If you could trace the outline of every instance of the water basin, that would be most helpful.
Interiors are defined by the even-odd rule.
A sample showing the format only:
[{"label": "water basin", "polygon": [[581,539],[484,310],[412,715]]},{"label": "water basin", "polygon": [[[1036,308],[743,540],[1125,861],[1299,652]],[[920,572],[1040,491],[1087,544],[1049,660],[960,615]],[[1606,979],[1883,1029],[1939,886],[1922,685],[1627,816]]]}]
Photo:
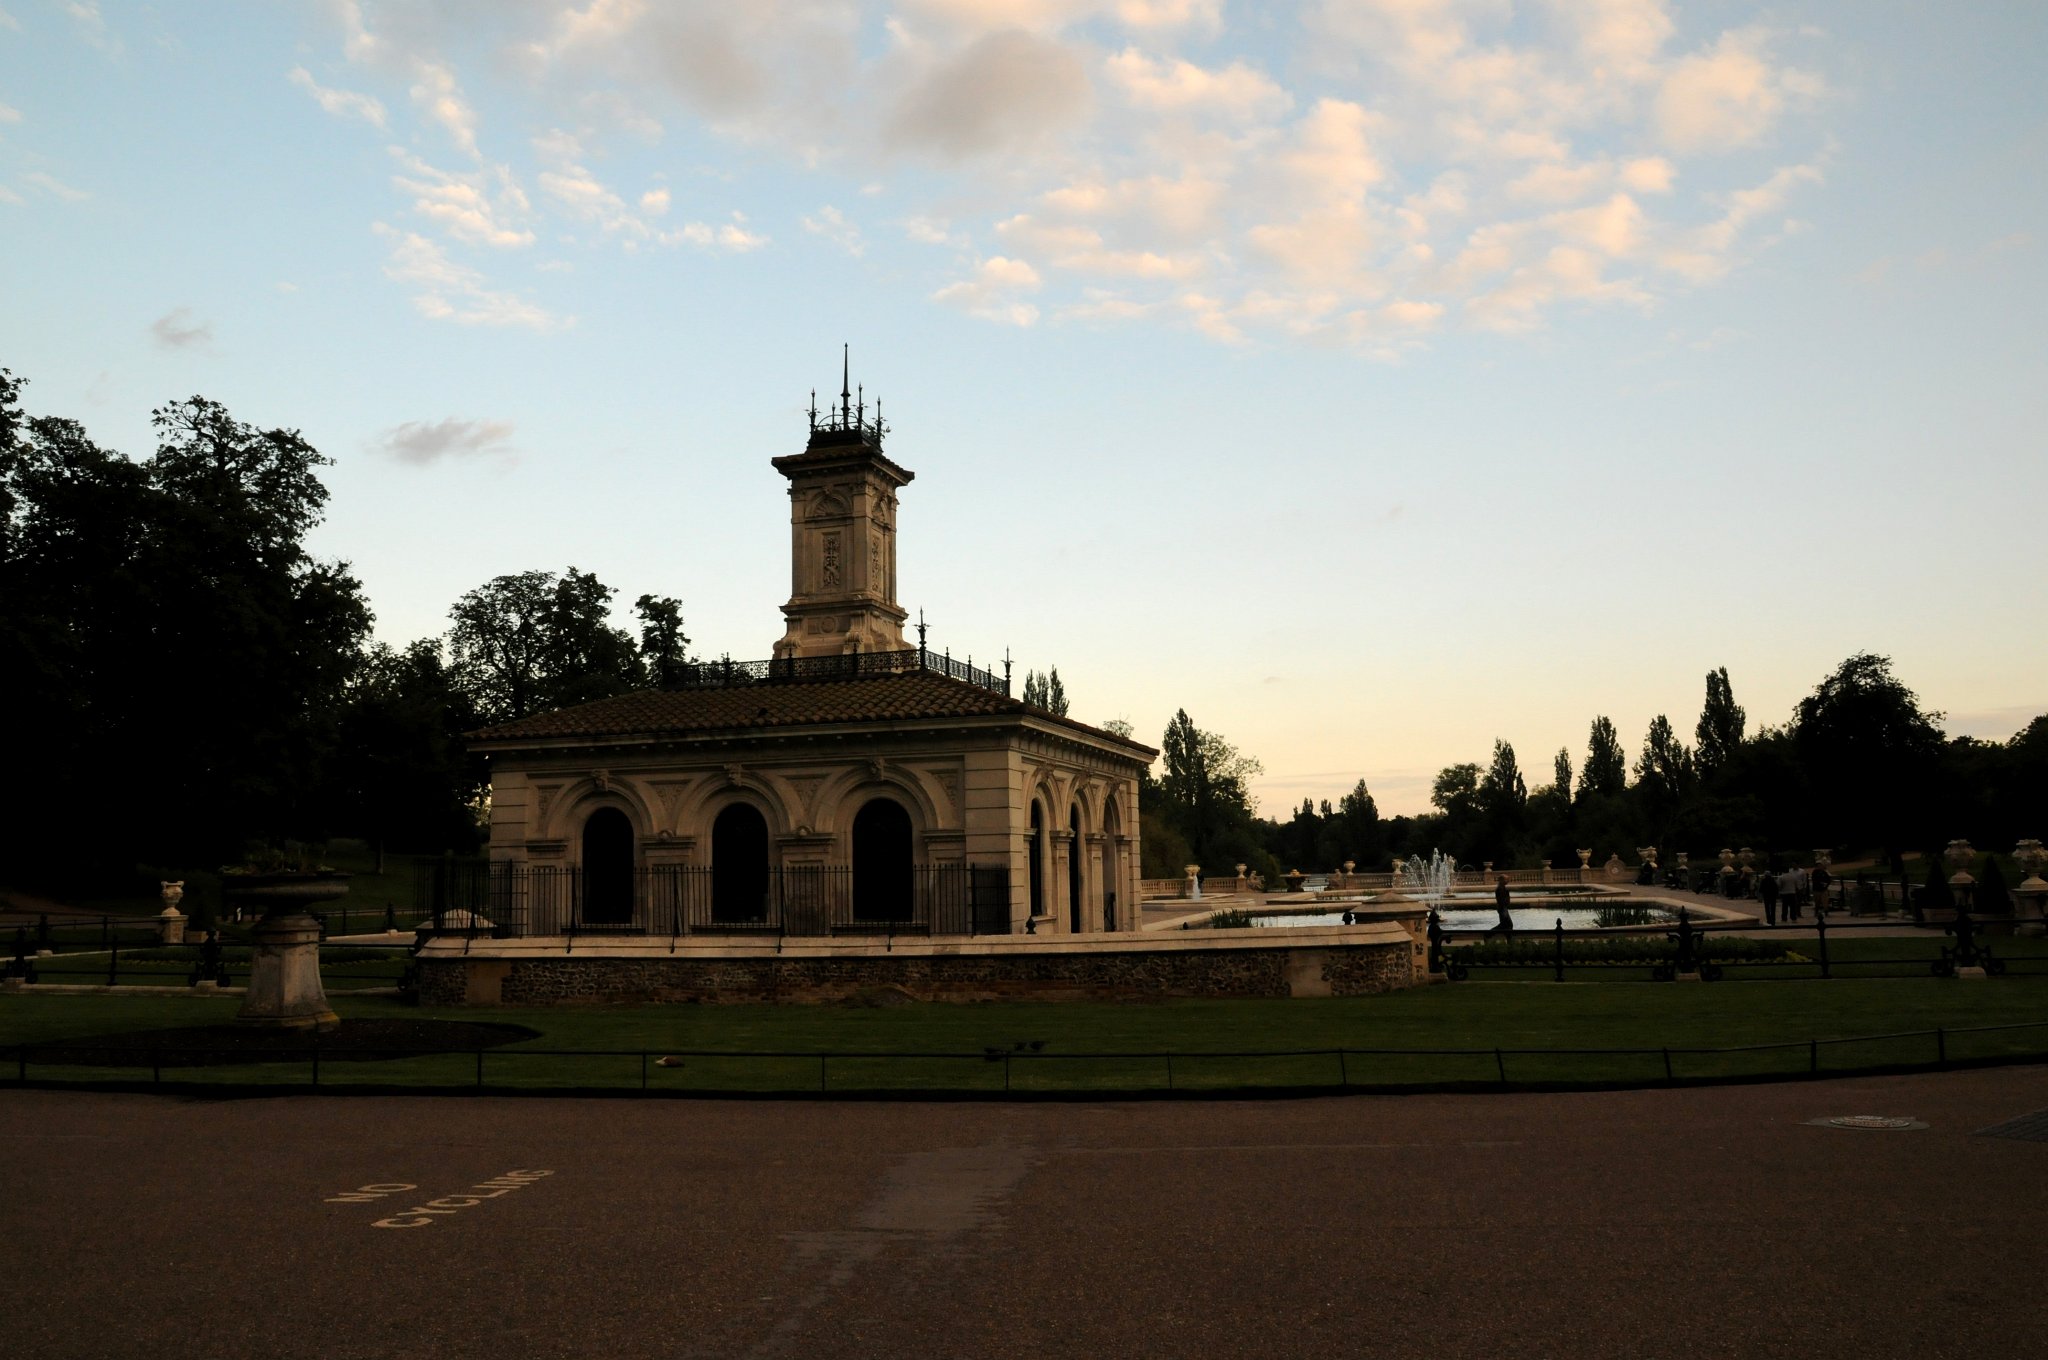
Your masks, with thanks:
[{"label": "water basin", "polygon": [[[1517,932],[1538,932],[1552,930],[1561,918],[1566,930],[1592,929],[1600,926],[1601,907],[1592,905],[1510,907],[1510,918]],[[1331,910],[1316,912],[1282,913],[1253,913],[1249,919],[1253,927],[1337,926],[1344,924],[1344,911]],[[1489,905],[1484,908],[1447,907],[1440,911],[1440,922],[1446,931],[1470,931],[1491,929],[1497,924],[1498,911]],[[1647,924],[1676,924],[1676,913],[1650,907]]]}]

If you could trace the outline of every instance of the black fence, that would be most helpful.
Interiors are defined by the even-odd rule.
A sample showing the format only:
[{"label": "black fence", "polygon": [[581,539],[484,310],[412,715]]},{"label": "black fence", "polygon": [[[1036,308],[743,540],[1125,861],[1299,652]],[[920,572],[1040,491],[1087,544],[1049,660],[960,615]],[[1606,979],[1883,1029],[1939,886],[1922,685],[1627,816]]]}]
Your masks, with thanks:
[{"label": "black fence", "polygon": [[[203,1049],[71,1043],[0,1045],[0,1086],[290,1086],[302,1072],[304,1085],[341,1090],[609,1091],[704,1095],[1122,1095],[1441,1089],[1619,1087],[1789,1079],[1981,1066],[2048,1060],[2048,1020],[1713,1047],[1565,1048],[1337,1048],[1222,1051],[1064,1052],[1020,1045],[967,1051],[627,1050],[480,1048],[425,1054],[309,1041],[301,1048],[267,1050],[259,1064],[223,1050],[220,1065],[207,1066]],[[87,1065],[77,1048],[94,1049]]]},{"label": "black fence", "polygon": [[[1988,976],[2048,976],[2048,940],[1987,932],[1987,919],[1964,916],[1905,937],[1897,934],[1898,923],[1828,917],[1775,927],[1751,921],[1689,923],[1689,942],[1675,924],[1630,928],[1518,931],[1497,940],[1489,931],[1442,931],[1432,945],[1431,969],[1457,980],[1489,973],[1521,979],[1549,974],[1552,980],[1671,980],[1694,973],[1706,981],[1955,976],[1960,969],[1979,968]],[[1995,930],[2008,922],[1989,917]]]},{"label": "black fence", "polygon": [[1003,676],[972,665],[971,659],[956,661],[949,653],[923,648],[744,661],[727,658],[681,662],[669,681],[678,688],[730,688],[761,684],[851,680],[923,672],[936,673],[1006,695],[1011,691],[1007,665]]},{"label": "black fence", "polygon": [[417,869],[415,908],[423,929],[496,938],[620,935],[691,936],[1001,935],[1010,933],[1009,871],[1005,865],[915,865],[858,873],[849,865],[750,866],[745,873],[721,872],[709,866],[640,866],[627,875],[607,875],[564,866],[446,861],[424,861]]},{"label": "black fence", "polygon": [[[174,944],[124,943],[117,937],[104,949],[66,949],[32,955],[15,947],[0,957],[0,978],[18,978],[25,983],[98,987],[189,987],[206,980],[220,987],[246,985],[251,965],[248,945],[232,942]],[[320,945],[324,986],[336,992],[405,987],[411,952],[402,947],[322,941]]]}]

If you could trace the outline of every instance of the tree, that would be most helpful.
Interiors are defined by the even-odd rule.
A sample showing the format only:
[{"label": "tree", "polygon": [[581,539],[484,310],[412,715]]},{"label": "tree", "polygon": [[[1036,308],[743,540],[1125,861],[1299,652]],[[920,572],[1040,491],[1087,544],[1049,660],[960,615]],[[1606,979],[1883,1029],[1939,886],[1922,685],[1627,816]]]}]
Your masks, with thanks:
[{"label": "tree", "polygon": [[1677,737],[1668,717],[1660,713],[1652,721],[1647,731],[1642,752],[1635,767],[1638,782],[1652,784],[1659,797],[1675,799],[1687,792],[1692,779],[1693,764],[1691,754]]},{"label": "tree", "polygon": [[466,756],[460,735],[476,722],[452,683],[438,640],[425,638],[400,651],[379,643],[369,648],[347,688],[340,716],[340,752],[328,781],[334,803],[333,822],[371,840],[381,862],[386,846],[421,852],[473,849],[479,830],[474,809],[484,781],[483,771]]},{"label": "tree", "polygon": [[1589,752],[1580,777],[1580,797],[1618,795],[1625,790],[1627,763],[1613,723],[1606,716],[1596,716],[1592,723],[1589,736]]},{"label": "tree", "polygon": [[1528,793],[1512,744],[1497,738],[1490,765],[1478,788],[1478,802],[1490,815],[1518,820],[1526,808]]},{"label": "tree", "polygon": [[1164,732],[1161,749],[1166,771],[1161,781],[1161,805],[1171,825],[1184,838],[1197,862],[1208,864],[1208,856],[1255,848],[1249,825],[1256,808],[1247,784],[1263,770],[1256,759],[1240,753],[1218,734],[1197,729],[1184,710],[1179,710]]},{"label": "tree", "polygon": [[1557,795],[1568,803],[1571,797],[1573,772],[1571,759],[1568,749],[1561,747],[1555,755],[1553,769],[1553,788]]},{"label": "tree", "polygon": [[1055,665],[1047,674],[1028,670],[1025,680],[1022,698],[1025,703],[1059,716],[1067,716],[1069,709],[1069,703]]},{"label": "tree", "polygon": [[1099,726],[1101,730],[1110,734],[1127,739],[1133,739],[1135,730],[1133,725],[1127,718],[1117,717],[1103,721]]},{"label": "tree", "polygon": [[1432,784],[1431,803],[1447,816],[1452,818],[1469,817],[1478,811],[1477,789],[1480,776],[1479,767],[1476,763],[1465,763],[1442,768]]},{"label": "tree", "polygon": [[1363,778],[1339,800],[1337,815],[1344,857],[1369,865],[1376,865],[1384,856],[1385,846],[1384,835],[1376,803]]},{"label": "tree", "polygon": [[[609,623],[609,606],[614,590],[572,566],[560,577],[540,570],[498,577],[462,596],[451,609],[452,626],[448,640],[456,686],[481,722],[490,724],[629,691],[643,682],[639,656],[632,638]],[[682,644],[679,613],[676,619],[678,648]]]},{"label": "tree", "polygon": [[1889,658],[1861,652],[1847,659],[1796,707],[1792,738],[1818,799],[1814,811],[1830,845],[1877,843],[1887,852],[1903,848],[1913,833],[1939,830],[1922,825],[1946,740],[1937,724],[1943,715],[1923,712],[1914,693],[1892,675]]},{"label": "tree", "polygon": [[643,594],[635,601],[634,612],[641,622],[639,658],[647,683],[658,689],[669,690],[679,686],[685,673],[689,638],[683,634],[683,621],[680,601],[671,597]]},{"label": "tree", "polygon": [[1706,674],[1706,695],[1701,715],[1696,726],[1695,766],[1702,780],[1710,780],[1726,765],[1740,746],[1745,736],[1746,716],[1744,710],[1734,702],[1727,669],[1722,667]]},{"label": "tree", "polygon": [[[0,389],[0,481],[6,533],[0,539],[0,662],[17,705],[37,719],[11,743],[10,768],[40,792],[19,831],[32,856],[84,865],[118,859],[197,865],[237,856],[248,838],[315,838],[323,831],[325,766],[336,753],[335,714],[369,628],[371,613],[345,563],[316,561],[303,541],[328,498],[317,471],[327,460],[295,430],[255,428],[199,396],[154,411],[160,446],[145,463],[97,447],[76,421],[18,416],[19,385],[9,376]],[[77,811],[105,800],[93,782],[111,768],[141,769],[177,795],[158,800],[149,817],[125,822],[120,845],[110,844],[104,822]]]}]

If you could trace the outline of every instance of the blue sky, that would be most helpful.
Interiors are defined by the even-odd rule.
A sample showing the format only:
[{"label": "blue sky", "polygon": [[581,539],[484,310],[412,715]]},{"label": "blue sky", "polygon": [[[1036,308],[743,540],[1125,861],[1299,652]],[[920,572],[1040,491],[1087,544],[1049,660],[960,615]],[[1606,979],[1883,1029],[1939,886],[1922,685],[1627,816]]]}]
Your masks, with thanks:
[{"label": "blue sky", "polygon": [[0,0],[0,364],[29,379],[30,410],[80,417],[103,444],[145,454],[151,406],[199,392],[255,423],[295,426],[335,460],[318,550],[353,562],[393,643],[442,631],[450,602],[494,574],[575,564],[621,591],[678,594],[699,651],[765,656],[787,591],[786,498],[768,459],[800,448],[807,392],[836,382],[840,343],[896,428],[890,452],[919,475],[903,499],[900,592],[953,651],[1059,668],[1082,719],[1128,718],[1153,739],[1178,706],[1262,760],[1268,811],[1368,780],[1386,811],[1421,811],[1433,770],[1510,740],[1536,778],[1604,712],[1633,746],[1659,711],[1690,732],[1708,668],[1726,665],[1753,723],[1775,722],[1843,656],[1879,650],[1956,731],[2003,738],[2048,705],[2042,666],[2048,107],[2048,8],[2028,3],[1673,4],[1654,0],[1333,0],[1290,7],[1201,0],[905,0],[901,3],[134,4]]}]

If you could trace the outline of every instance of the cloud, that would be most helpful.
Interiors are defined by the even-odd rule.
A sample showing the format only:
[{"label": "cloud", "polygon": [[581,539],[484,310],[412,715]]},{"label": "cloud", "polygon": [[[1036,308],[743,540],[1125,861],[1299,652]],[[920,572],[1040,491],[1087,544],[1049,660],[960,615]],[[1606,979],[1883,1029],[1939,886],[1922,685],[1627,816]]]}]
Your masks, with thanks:
[{"label": "cloud", "polygon": [[1091,102],[1091,89],[1082,59],[1073,48],[1016,29],[988,34],[935,65],[900,99],[887,123],[886,140],[896,148],[931,152],[955,160],[1028,146],[1084,119]]},{"label": "cloud", "polygon": [[1666,144],[1676,151],[1694,153],[1726,152],[1757,142],[1769,132],[1792,99],[1809,99],[1820,94],[1821,84],[1812,74],[1775,66],[1770,62],[1764,36],[1756,31],[1724,33],[1711,50],[1682,59],[1666,74],[1656,100],[1656,124]]},{"label": "cloud", "polygon": [[195,321],[189,307],[180,306],[151,323],[149,329],[159,347],[172,350],[210,347],[213,339],[212,323]]},{"label": "cloud", "polygon": [[1030,326],[1037,321],[1040,312],[1035,305],[1021,300],[1019,295],[1037,291],[1041,285],[1040,275],[1028,262],[996,255],[979,262],[970,277],[942,287],[931,295],[934,301],[961,309],[976,317],[1018,326]]},{"label": "cloud", "polygon": [[530,201],[506,167],[493,165],[466,172],[448,172],[428,164],[397,146],[389,149],[405,172],[392,178],[395,186],[413,196],[412,210],[459,240],[499,248],[518,248],[532,244],[536,234],[522,221],[531,211]]},{"label": "cloud", "polygon": [[19,194],[4,185],[0,185],[0,203],[19,205],[25,204],[26,200]]},{"label": "cloud", "polygon": [[451,417],[436,422],[410,421],[387,430],[378,436],[376,446],[380,451],[404,463],[423,466],[447,459],[466,459],[490,455],[507,456],[510,451],[507,445],[515,427],[509,422],[494,420],[462,420]]},{"label": "cloud", "polygon": [[414,288],[413,305],[425,317],[468,325],[521,328],[544,332],[563,328],[573,322],[515,294],[491,288],[477,270],[449,259],[439,245],[424,237],[379,223],[372,230],[391,243],[390,255],[383,270],[388,278]]},{"label": "cloud", "polygon": [[747,227],[745,214],[735,211],[728,222],[717,226],[695,221],[685,224],[678,232],[664,234],[664,241],[679,241],[701,248],[736,254],[752,252],[770,244],[770,238]]},{"label": "cloud", "polygon": [[74,19],[78,35],[90,45],[110,55],[119,55],[120,41],[110,32],[96,0],[62,0],[61,8]]},{"label": "cloud", "polygon": [[1180,59],[1154,59],[1131,47],[1106,62],[1104,71],[1130,102],[1146,109],[1173,112],[1208,112],[1239,119],[1275,116],[1293,104],[1292,96],[1266,75],[1239,61],[1212,71]]},{"label": "cloud", "polygon": [[804,217],[801,224],[810,233],[823,236],[849,255],[857,257],[864,253],[865,245],[859,228],[845,217],[838,208],[825,204],[816,214]]},{"label": "cloud", "polygon": [[30,171],[21,176],[22,181],[40,189],[51,196],[67,202],[83,201],[91,197],[90,193],[62,182],[46,172],[40,171]]},{"label": "cloud", "polygon": [[22,121],[23,116],[19,110],[0,102],[0,123],[17,124]]},{"label": "cloud", "polygon": [[327,113],[336,117],[360,119],[380,129],[386,128],[386,115],[384,107],[376,98],[360,93],[320,86],[308,70],[301,65],[287,74],[292,83],[306,90]]},{"label": "cloud", "polygon": [[[604,0],[473,8],[442,0],[378,6],[333,0],[342,53],[412,92],[385,113],[395,142],[418,148],[448,138],[467,159],[450,171],[409,152],[395,182],[423,235],[459,247],[523,248],[547,238],[558,265],[576,248],[674,246],[740,254],[768,244],[743,213],[686,215],[682,173],[738,184],[737,161],[889,193],[888,214],[859,225],[822,192],[795,222],[851,254],[884,249],[862,229],[885,220],[916,244],[944,247],[950,271],[922,285],[937,303],[1008,325],[1056,317],[1189,328],[1227,343],[1298,341],[1394,358],[1426,337],[1463,330],[1537,331],[1586,306],[1650,309],[1718,281],[1792,231],[1826,156],[1815,117],[1828,84],[1796,59],[1822,41],[1769,22],[1761,0],[1738,0],[1679,28],[1670,0],[1308,0],[1296,7],[1226,6],[1215,0],[751,0],[743,6]],[[688,149],[675,184],[628,182],[608,142],[674,137]],[[501,107],[556,127],[497,160],[483,129]],[[457,314],[482,309],[468,293],[422,291]]]}]

